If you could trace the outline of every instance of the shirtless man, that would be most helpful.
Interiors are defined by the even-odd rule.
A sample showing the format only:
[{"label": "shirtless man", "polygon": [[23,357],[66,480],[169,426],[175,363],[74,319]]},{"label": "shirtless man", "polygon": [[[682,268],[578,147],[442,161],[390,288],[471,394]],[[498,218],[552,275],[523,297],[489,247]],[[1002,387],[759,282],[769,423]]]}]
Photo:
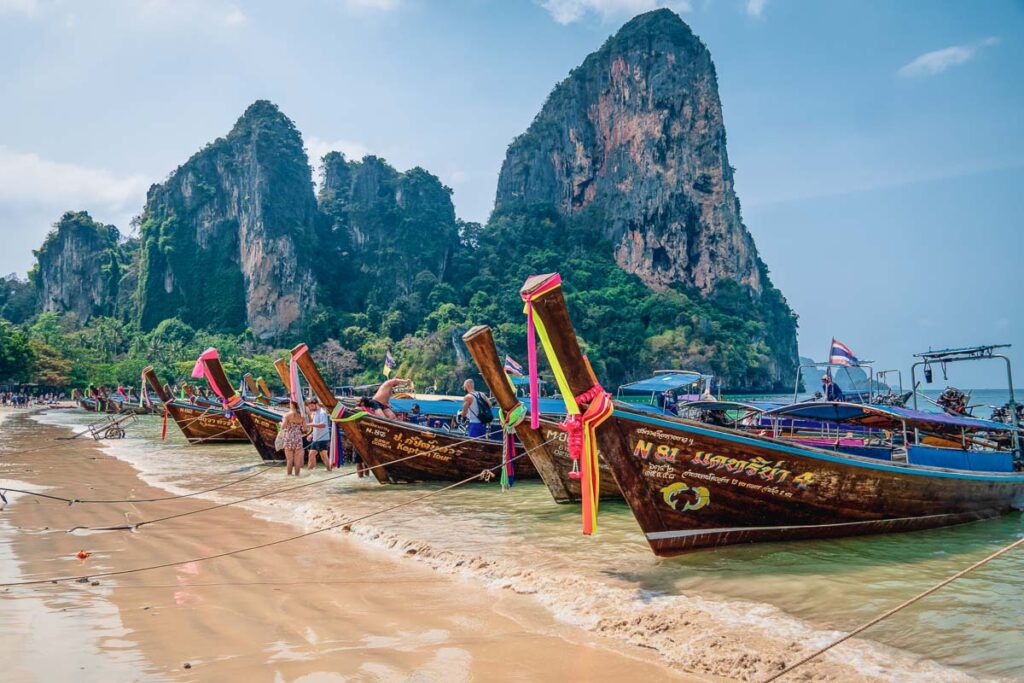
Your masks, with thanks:
[{"label": "shirtless man", "polygon": [[413,385],[410,380],[396,377],[382,383],[372,398],[379,406],[373,406],[379,410],[381,415],[392,419],[396,419],[396,415],[390,406],[390,401],[397,386],[405,384]]}]

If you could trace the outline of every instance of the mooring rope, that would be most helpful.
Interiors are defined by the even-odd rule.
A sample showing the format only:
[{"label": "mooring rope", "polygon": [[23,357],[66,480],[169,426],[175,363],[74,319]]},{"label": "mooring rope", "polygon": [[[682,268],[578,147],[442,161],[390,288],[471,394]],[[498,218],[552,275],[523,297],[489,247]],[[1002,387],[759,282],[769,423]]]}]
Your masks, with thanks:
[{"label": "mooring rope", "polygon": [[840,638],[808,655],[777,673],[764,680],[763,683],[769,683],[778,679],[860,633],[928,596],[1019,546],[1024,545],[1024,536],[1014,542],[1004,547],[926,590],[856,628]]},{"label": "mooring rope", "polygon": [[0,490],[4,493],[11,492],[63,502],[69,505],[78,504],[113,504],[161,502],[193,497],[223,489],[248,480],[271,470],[261,463],[248,466],[242,469],[249,469],[253,467],[262,467],[259,471],[241,478],[207,489],[190,493],[170,496],[147,498],[103,499],[89,499],[69,498],[38,492],[0,486]]},{"label": "mooring rope", "polygon": [[[295,485],[289,486],[231,501],[212,505],[206,507],[165,516],[132,524],[127,524],[104,527],[72,527],[68,532],[80,530],[91,531],[100,531],[135,530],[141,527],[228,507],[250,501],[257,500],[296,490],[328,483],[338,479],[357,475],[360,471],[354,470]],[[452,446],[446,445],[423,451],[378,465],[366,467],[363,471],[386,467],[427,455]],[[478,475],[484,482],[489,481],[493,473],[485,469]],[[551,439],[543,444],[549,444]]]},{"label": "mooring rope", "polygon": [[[106,577],[119,576],[217,559],[271,547],[310,537],[324,532],[354,524],[390,511],[405,507],[479,479],[481,474],[477,473],[459,481],[409,500],[371,512],[351,520],[345,520],[323,527],[299,534],[238,549],[183,560],[127,569],[81,575],[0,583],[1,588],[87,580]],[[511,460],[516,460],[531,453],[534,449],[528,449]],[[485,470],[493,471],[504,466],[503,462]]]}]

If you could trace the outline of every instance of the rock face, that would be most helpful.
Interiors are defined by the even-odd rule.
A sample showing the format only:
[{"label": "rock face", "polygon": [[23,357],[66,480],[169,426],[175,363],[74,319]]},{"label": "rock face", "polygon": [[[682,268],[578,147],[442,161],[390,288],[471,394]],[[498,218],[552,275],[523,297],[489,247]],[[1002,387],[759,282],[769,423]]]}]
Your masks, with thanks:
[{"label": "rock face", "polygon": [[196,327],[240,332],[248,325],[260,338],[274,338],[297,330],[304,312],[315,304],[316,290],[311,264],[315,256],[316,201],[312,190],[312,177],[300,135],[293,123],[268,101],[257,101],[247,109],[227,136],[216,140],[179,167],[165,183],[151,187],[143,216],[138,281],[139,318],[143,329],[151,329],[164,319],[176,316]]},{"label": "rock face", "polygon": [[436,177],[418,166],[401,174],[379,157],[367,156],[360,162],[348,162],[339,152],[332,152],[324,157],[324,182],[319,197],[319,204],[328,224],[328,233],[321,242],[333,246],[336,255],[328,260],[340,265],[340,270],[331,280],[344,283],[343,293],[326,281],[323,285],[341,299],[334,302],[346,310],[361,310],[367,302],[385,304],[410,293],[418,276],[427,272],[436,281],[443,281],[449,263],[459,245],[459,234],[450,190]]},{"label": "rock face", "polygon": [[116,227],[95,222],[87,212],[69,212],[56,223],[39,250],[35,251],[37,264],[31,275],[43,311],[74,313],[83,323],[95,316],[109,316],[115,313],[122,271],[125,266],[119,242],[120,235]]},{"label": "rock face", "polygon": [[[676,14],[666,8],[636,16],[556,86],[527,131],[512,141],[500,173],[495,204],[495,215],[552,208],[578,229],[598,232],[610,242],[616,264],[655,291],[675,290],[695,296],[735,318],[734,341],[742,342],[758,360],[747,367],[765,369],[770,379],[735,368],[724,379],[736,390],[791,387],[797,365],[796,320],[780,292],[774,288],[742,219],[726,148],[726,136],[714,65],[705,45]],[[710,347],[694,349],[679,362],[701,357]],[[745,322],[754,323],[755,333],[741,332]]]},{"label": "rock face", "polygon": [[592,212],[591,220],[601,221],[615,248],[615,259],[624,270],[638,275],[651,288],[663,288],[677,282],[708,296],[723,279],[730,279],[759,294],[764,276],[752,239],[742,223],[726,149],[726,136],[715,71],[709,51],[684,22],[670,10],[659,10],[635,17],[556,87],[528,130],[511,144],[500,174],[496,199],[496,209],[537,204],[552,204],[567,217]]}]

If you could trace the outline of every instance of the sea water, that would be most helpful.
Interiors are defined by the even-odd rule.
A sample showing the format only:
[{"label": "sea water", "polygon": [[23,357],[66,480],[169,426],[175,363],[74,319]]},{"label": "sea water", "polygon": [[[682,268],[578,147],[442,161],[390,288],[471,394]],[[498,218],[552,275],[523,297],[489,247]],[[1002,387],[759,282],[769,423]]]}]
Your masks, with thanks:
[{"label": "sea water", "polygon": [[[426,561],[441,570],[471,575],[484,582],[534,595],[562,620],[611,635],[636,614],[652,612],[682,618],[697,606],[713,610],[718,621],[735,621],[738,630],[752,623],[798,640],[825,643],[968,566],[1024,534],[1024,520],[1019,512],[994,520],[929,531],[832,540],[735,546],[660,560],[651,553],[625,503],[602,503],[597,536],[581,536],[579,506],[556,505],[540,482],[518,482],[506,493],[495,484],[465,486],[386,513],[375,514],[441,487],[425,485],[386,486],[349,476],[248,504],[261,515],[308,529],[376,514],[354,525],[354,532],[368,542]],[[887,647],[898,648],[975,676],[1024,679],[1024,551],[1000,558],[867,631],[862,637],[882,646],[857,649],[862,670],[884,671],[902,680],[935,680],[935,671],[925,668],[892,671],[886,663]],[[168,441],[160,442],[160,419],[143,416],[124,440],[103,442],[110,453],[133,464],[148,482],[174,492],[196,491],[250,473],[260,462],[250,445],[186,446],[173,423],[168,426]],[[297,481],[277,470],[208,496],[221,502]],[[96,417],[80,411],[55,411],[37,418],[49,423],[81,426]],[[671,661],[686,662],[687,653],[662,650],[653,632],[649,642]],[[985,394],[991,405],[1005,403],[1005,394]],[[299,483],[329,476],[322,469]],[[644,634],[632,632],[630,639],[644,641]]]}]

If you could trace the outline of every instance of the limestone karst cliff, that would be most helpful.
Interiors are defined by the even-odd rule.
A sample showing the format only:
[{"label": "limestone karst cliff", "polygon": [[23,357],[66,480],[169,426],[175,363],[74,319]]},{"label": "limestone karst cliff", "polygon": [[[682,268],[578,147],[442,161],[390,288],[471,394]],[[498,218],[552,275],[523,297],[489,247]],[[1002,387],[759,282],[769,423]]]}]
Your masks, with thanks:
[{"label": "limestone karst cliff", "polygon": [[91,317],[113,315],[116,309],[122,272],[126,265],[120,244],[120,234],[116,227],[94,221],[86,211],[74,212],[69,211],[62,216],[39,249],[34,252],[38,261],[30,277],[35,286],[41,310],[62,313],[74,313],[81,322],[87,322]]},{"label": "limestone karst cliff", "polygon": [[572,223],[597,228],[610,243],[617,264],[655,290],[679,289],[714,301],[721,297],[740,317],[761,318],[773,378],[781,386],[796,368],[796,325],[782,296],[771,286],[767,271],[742,220],[726,148],[726,134],[715,69],[708,49],[679,16],[664,8],[633,18],[557,85],[528,129],[510,144],[499,177],[495,206],[500,213],[538,207],[552,207]]},{"label": "limestone karst cliff", "polygon": [[385,306],[412,293],[417,276],[443,282],[449,263],[459,246],[459,234],[450,190],[435,176],[419,167],[400,173],[379,157],[369,155],[360,161],[347,161],[339,152],[332,152],[323,159],[324,182],[319,195],[319,205],[327,224],[327,233],[321,242],[328,249],[322,283],[336,305],[348,310],[363,310],[368,303]]},{"label": "limestone karst cliff", "polygon": [[299,132],[291,121],[270,102],[259,100],[249,107],[227,135],[206,146],[175,171],[166,182],[150,188],[142,221],[139,277],[139,319],[143,329],[150,329],[164,319],[175,316],[196,327],[237,331],[249,326],[261,338],[272,338],[297,330],[305,312],[315,304],[316,289],[312,266],[317,209],[310,169]]},{"label": "limestone karst cliff", "polygon": [[708,49],[679,17],[669,10],[659,10],[635,17],[555,88],[528,130],[511,144],[499,178],[496,207],[552,203],[567,217],[593,211],[614,244],[616,262],[654,288],[680,282],[709,295],[722,279],[731,279],[759,294],[763,276],[752,239],[742,223],[726,148],[726,135],[714,66]]}]

